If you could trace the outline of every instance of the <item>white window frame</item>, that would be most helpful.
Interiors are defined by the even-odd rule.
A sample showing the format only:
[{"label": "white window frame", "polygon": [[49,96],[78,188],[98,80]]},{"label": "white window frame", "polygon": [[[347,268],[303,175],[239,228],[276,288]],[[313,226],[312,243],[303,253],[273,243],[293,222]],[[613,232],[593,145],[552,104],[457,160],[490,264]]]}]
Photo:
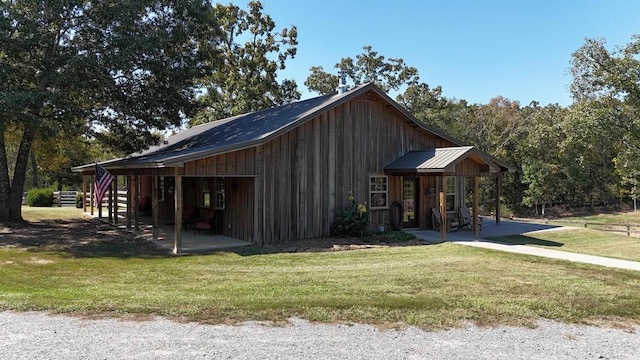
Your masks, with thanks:
[{"label": "white window frame", "polygon": [[[388,194],[389,186],[389,180],[387,175],[370,175],[369,190],[369,201],[370,209],[374,210],[377,209],[389,209],[389,198]],[[378,202],[373,200],[373,197],[377,195],[382,195],[384,198],[384,206],[373,206]],[[383,183],[377,181],[384,179]]]},{"label": "white window frame", "polygon": [[[456,207],[456,195],[457,181],[456,176],[449,176],[446,178],[445,191],[445,208],[447,212],[451,212],[455,211]],[[447,206],[450,202],[446,200],[451,196],[453,200],[452,201],[452,208],[448,208]],[[449,193],[449,181],[452,181],[453,185],[453,191]]]}]

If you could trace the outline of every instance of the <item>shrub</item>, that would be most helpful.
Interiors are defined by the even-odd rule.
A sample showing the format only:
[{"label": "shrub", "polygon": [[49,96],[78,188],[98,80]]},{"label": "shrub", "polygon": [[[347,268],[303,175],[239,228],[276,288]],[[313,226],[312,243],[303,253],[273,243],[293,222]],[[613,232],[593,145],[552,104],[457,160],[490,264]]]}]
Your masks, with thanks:
[{"label": "shrub", "polygon": [[357,204],[354,197],[350,193],[348,206],[337,214],[336,217],[331,226],[331,234],[334,236],[342,236],[361,237],[367,234],[369,226],[369,212],[367,211],[366,204]]},{"label": "shrub", "polygon": [[28,191],[27,198],[27,205],[34,207],[52,207],[53,203],[53,192],[51,188],[33,188]]}]

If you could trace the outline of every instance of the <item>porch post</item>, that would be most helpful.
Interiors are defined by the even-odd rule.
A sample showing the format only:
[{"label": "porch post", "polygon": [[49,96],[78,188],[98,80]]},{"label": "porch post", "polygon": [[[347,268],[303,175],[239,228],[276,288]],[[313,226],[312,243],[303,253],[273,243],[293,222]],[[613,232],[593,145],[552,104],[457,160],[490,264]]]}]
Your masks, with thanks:
[{"label": "porch post", "polygon": [[87,184],[85,175],[83,175],[83,183],[82,187],[83,191],[82,190],[83,195],[82,200],[83,198],[83,213],[87,213],[86,196],[87,191],[86,186]]},{"label": "porch post", "polygon": [[478,177],[474,175],[473,180],[473,215],[473,220],[472,218],[473,224],[473,231],[474,237],[478,237],[479,228],[478,227],[479,223],[478,219],[479,213],[478,198]]},{"label": "porch post", "polygon": [[130,230],[132,226],[131,209],[132,211],[132,190],[131,183],[132,179],[130,175],[125,177],[126,185],[126,226],[127,230]]},{"label": "porch post", "polygon": [[113,191],[112,192],[113,186],[114,185],[110,184],[108,190],[108,206],[107,211],[108,209],[108,220],[110,224],[111,224],[115,223],[113,221]]},{"label": "porch post", "polygon": [[139,195],[139,180],[140,182],[139,176],[135,175],[137,176],[133,176],[134,181],[133,184],[133,197],[134,205],[133,203],[134,209],[134,232],[139,232],[139,203],[138,199]]},{"label": "porch post", "polygon": [[[104,199],[100,199],[100,204],[97,209],[98,211],[98,218],[101,219],[103,214],[102,213],[103,204],[102,201]],[[94,189],[94,196],[96,195],[96,191]],[[95,177],[94,179],[94,184],[95,182]]]},{"label": "porch post", "polygon": [[114,224],[118,226],[118,211],[119,207],[118,192],[118,176],[116,175],[114,180],[111,185],[113,192],[114,196],[113,197],[113,204]]},{"label": "porch post", "polygon": [[441,240],[445,241],[446,239],[447,226],[446,211],[446,175],[441,176],[441,183],[439,197],[439,206],[441,217],[441,223],[440,228],[441,236]]},{"label": "porch post", "polygon": [[152,239],[157,242],[158,238],[159,228],[158,225],[158,216],[159,218],[158,209],[158,182],[159,184],[158,176],[153,175],[152,180],[152,217],[153,221],[152,228]]},{"label": "porch post", "polygon": [[495,201],[496,211],[495,213],[496,217],[495,222],[496,220],[496,225],[499,225],[501,216],[500,215],[500,207],[501,187],[501,178],[499,174],[496,178],[495,187],[495,194],[496,198]]},{"label": "porch post", "polygon": [[173,253],[177,255],[181,252],[182,248],[182,238],[181,240],[182,222],[183,199],[182,188],[182,177],[179,173],[179,168],[175,168],[174,201],[175,205],[174,232],[174,246]]},{"label": "porch post", "polygon": [[90,215],[94,216],[94,182],[93,180],[94,176],[92,175],[91,174],[89,178],[90,180],[90,185],[89,183],[90,189]]}]

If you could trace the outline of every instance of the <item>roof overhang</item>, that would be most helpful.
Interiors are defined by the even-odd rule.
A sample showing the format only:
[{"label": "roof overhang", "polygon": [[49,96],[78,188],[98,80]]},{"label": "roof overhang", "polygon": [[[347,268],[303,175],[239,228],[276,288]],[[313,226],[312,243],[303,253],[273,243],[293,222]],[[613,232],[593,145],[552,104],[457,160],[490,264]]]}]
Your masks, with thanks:
[{"label": "roof overhang", "polygon": [[386,165],[384,169],[385,173],[397,175],[415,174],[444,173],[457,173],[463,175],[469,175],[476,174],[476,172],[465,174],[464,170],[458,171],[457,166],[462,162],[467,159],[471,161],[479,166],[480,173],[491,173],[496,174],[510,170],[494,161],[495,159],[472,146],[464,146],[462,147],[452,147],[436,148],[419,151],[412,151]]}]

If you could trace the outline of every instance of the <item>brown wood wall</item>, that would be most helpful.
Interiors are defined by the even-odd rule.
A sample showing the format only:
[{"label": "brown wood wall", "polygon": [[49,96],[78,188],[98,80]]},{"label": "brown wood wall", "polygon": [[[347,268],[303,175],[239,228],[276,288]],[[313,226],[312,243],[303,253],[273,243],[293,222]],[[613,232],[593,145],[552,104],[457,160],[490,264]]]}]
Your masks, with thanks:
[{"label": "brown wood wall", "polygon": [[[376,101],[376,97],[367,96],[345,103],[309,121],[303,125],[257,148],[256,160],[257,182],[256,186],[257,226],[257,238],[264,243],[327,236],[336,212],[347,205],[350,191],[359,203],[369,200],[369,179],[371,175],[383,175],[383,169],[385,165],[410,151],[453,145],[445,140],[437,138],[418,128],[395,109],[385,103]],[[402,177],[389,176],[389,203],[401,200],[402,190]],[[389,210],[371,210],[371,227],[389,223]],[[421,201],[421,209],[433,206]],[[426,212],[422,211],[422,219],[426,218]]]},{"label": "brown wood wall", "polygon": [[[215,198],[214,176],[225,177],[226,195],[223,230],[225,235],[260,243],[269,243],[327,236],[336,213],[347,205],[350,192],[360,204],[368,200],[370,175],[384,175],[384,166],[411,151],[455,145],[422,129],[384,101],[380,101],[375,93],[371,92],[329,110],[294,129],[262,145],[251,148],[188,162],[181,171],[184,183],[184,205],[200,205],[201,181],[211,181],[212,203]],[[419,183],[419,227],[431,228],[431,208],[437,206],[439,187],[439,176],[421,176]],[[402,176],[388,176],[389,182],[388,204],[402,199]],[[389,224],[389,209],[371,210],[371,228]],[[481,174],[481,168],[473,161],[467,159],[456,166],[456,173]],[[173,198],[165,193],[165,201],[160,204],[160,215],[166,217],[173,215]],[[141,175],[163,174],[174,175],[173,169],[165,170],[152,169],[134,172]],[[433,198],[423,194],[428,187],[436,188]]]}]

